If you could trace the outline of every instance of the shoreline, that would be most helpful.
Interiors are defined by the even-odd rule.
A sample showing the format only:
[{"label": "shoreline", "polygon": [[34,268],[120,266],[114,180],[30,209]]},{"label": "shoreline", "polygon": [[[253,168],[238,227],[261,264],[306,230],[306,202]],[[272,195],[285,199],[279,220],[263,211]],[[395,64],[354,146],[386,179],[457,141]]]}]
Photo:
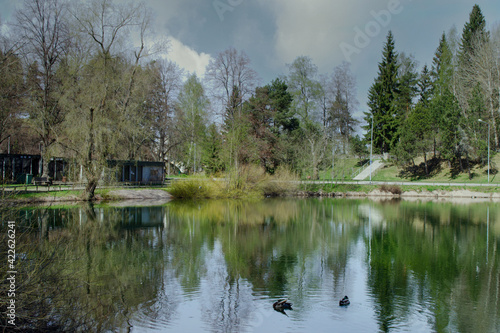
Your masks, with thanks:
[{"label": "shoreline", "polygon": [[350,197],[353,198],[374,198],[378,197],[389,198],[399,198],[403,199],[410,198],[459,198],[482,199],[489,199],[500,200],[500,193],[496,192],[486,193],[460,189],[461,190],[451,190],[417,191],[413,190],[407,191],[403,191],[400,193],[392,193],[388,191],[383,191],[376,189],[368,192],[356,191],[335,192],[313,191],[300,191],[294,196],[301,197],[319,197],[342,198]]},{"label": "shoreline", "polygon": [[[399,193],[392,193],[388,191],[383,191],[379,189],[374,189],[368,192],[360,191],[348,191],[328,192],[320,190],[316,191],[296,191],[279,197],[302,198],[344,198],[357,199],[366,198],[376,200],[389,200],[398,199],[408,201],[422,200],[427,201],[500,201],[500,192],[492,192],[488,193],[472,191],[467,189],[422,191],[410,190]],[[125,203],[129,201],[141,202],[139,201],[161,204],[166,203],[176,198],[163,189],[118,189],[110,191],[105,197],[97,194],[94,202],[98,203],[103,202],[120,202]],[[58,196],[49,194],[57,192],[48,192],[47,195],[28,198],[18,197],[14,196],[3,200],[2,205],[19,205],[63,203],[81,203],[86,201],[76,195]]]}]

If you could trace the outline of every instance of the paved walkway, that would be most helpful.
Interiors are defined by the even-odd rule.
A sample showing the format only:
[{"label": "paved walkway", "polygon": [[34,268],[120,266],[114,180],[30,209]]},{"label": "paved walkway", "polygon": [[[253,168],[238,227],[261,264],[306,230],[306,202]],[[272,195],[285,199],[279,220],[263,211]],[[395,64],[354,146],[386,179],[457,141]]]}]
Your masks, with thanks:
[{"label": "paved walkway", "polygon": [[500,183],[473,183],[444,182],[426,182],[390,181],[327,181],[302,181],[302,183],[323,184],[343,184],[366,185],[390,185],[413,186],[441,186],[464,187],[500,187]]},{"label": "paved walkway", "polygon": [[355,177],[354,176],[354,180],[359,181],[363,180],[369,177],[371,171],[372,174],[379,168],[383,166],[383,162],[380,160],[374,160],[371,165],[369,165],[359,174]]}]

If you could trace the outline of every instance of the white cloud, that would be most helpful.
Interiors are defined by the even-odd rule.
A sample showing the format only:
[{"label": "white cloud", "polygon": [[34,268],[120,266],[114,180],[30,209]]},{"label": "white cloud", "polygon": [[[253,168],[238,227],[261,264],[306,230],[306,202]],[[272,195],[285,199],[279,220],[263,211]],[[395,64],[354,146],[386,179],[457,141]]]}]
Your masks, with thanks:
[{"label": "white cloud", "polygon": [[206,67],[212,57],[208,54],[203,52],[199,53],[191,48],[185,45],[178,40],[174,38],[170,38],[170,46],[168,54],[164,57],[178,64],[180,67],[188,72],[194,72],[199,77],[203,77],[205,73]]}]

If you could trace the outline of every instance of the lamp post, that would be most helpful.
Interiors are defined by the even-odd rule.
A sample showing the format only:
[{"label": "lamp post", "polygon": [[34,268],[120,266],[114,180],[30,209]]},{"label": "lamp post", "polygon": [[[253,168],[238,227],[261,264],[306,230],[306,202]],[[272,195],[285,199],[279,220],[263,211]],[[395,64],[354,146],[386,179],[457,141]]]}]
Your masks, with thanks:
[{"label": "lamp post", "polygon": [[372,161],[373,143],[373,132],[374,116],[372,112],[372,116],[371,133],[371,138],[370,155],[370,185],[372,181]]},{"label": "lamp post", "polygon": [[479,122],[483,123],[488,125],[488,184],[490,181],[490,123],[482,120],[483,119],[478,119]]}]

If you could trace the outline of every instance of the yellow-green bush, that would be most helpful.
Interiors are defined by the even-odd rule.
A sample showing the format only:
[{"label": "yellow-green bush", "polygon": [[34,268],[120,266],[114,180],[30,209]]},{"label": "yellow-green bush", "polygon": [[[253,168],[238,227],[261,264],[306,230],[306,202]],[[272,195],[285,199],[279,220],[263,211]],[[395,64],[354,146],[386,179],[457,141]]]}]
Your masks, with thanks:
[{"label": "yellow-green bush", "polygon": [[220,179],[203,178],[183,180],[175,180],[168,191],[175,197],[180,198],[198,199],[205,198],[258,198],[267,195],[271,195],[276,196],[288,193],[296,189],[298,177],[292,172],[286,168],[278,169],[275,175],[271,176],[265,172],[263,167],[252,165],[244,165],[225,174]]}]

